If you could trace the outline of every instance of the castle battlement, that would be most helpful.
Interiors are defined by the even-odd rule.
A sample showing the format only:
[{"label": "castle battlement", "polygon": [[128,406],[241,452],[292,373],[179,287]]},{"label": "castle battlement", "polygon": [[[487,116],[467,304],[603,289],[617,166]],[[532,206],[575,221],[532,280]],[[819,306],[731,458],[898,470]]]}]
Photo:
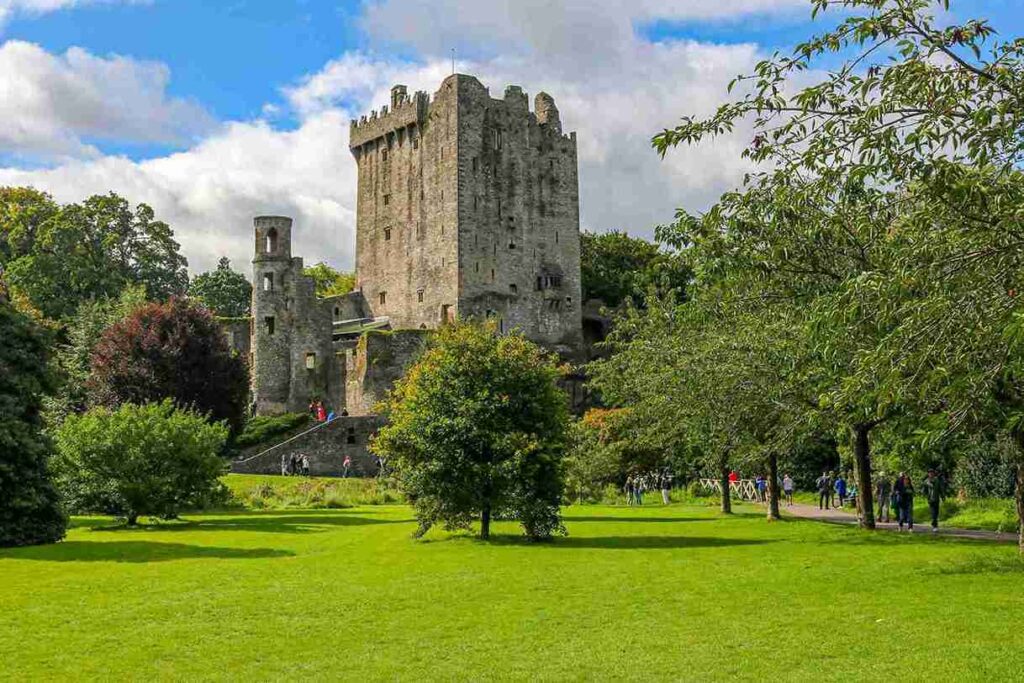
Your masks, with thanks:
[{"label": "castle battlement", "polygon": [[358,120],[352,118],[350,126],[350,149],[354,150],[367,143],[411,125],[422,125],[428,113],[430,98],[427,93],[420,91],[409,97],[405,86],[397,85],[392,88],[392,101],[390,107],[386,105],[379,110],[373,110],[369,116],[364,115]]}]

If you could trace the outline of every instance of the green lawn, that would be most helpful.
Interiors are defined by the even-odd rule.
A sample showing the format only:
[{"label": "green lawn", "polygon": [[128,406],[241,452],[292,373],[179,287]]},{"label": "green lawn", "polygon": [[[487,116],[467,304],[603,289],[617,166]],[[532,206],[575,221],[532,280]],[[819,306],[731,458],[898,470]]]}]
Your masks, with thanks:
[{"label": "green lawn", "polygon": [[413,541],[410,510],[400,505],[309,511],[264,511],[190,517],[191,523],[131,530],[111,529],[107,519],[78,519],[66,542],[54,546],[0,551],[0,678],[315,679],[380,680],[535,678],[585,680],[620,678],[707,680],[751,679],[1004,680],[1021,675],[1024,646],[1024,569],[1013,546],[858,530],[807,521],[769,523],[747,506],[728,519],[705,507],[575,507],[566,511],[570,537],[537,546],[520,541],[512,524],[499,524],[494,543],[432,530],[425,541]]}]

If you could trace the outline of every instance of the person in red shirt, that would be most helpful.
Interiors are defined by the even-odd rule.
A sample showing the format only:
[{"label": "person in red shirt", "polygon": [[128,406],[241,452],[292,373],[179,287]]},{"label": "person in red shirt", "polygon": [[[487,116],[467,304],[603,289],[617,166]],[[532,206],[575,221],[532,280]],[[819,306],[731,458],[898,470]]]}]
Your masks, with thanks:
[{"label": "person in red shirt", "polygon": [[326,421],[326,411],[322,402],[318,401],[316,404],[316,419],[318,422],[322,422]]},{"label": "person in red shirt", "polygon": [[734,483],[738,481],[739,477],[738,473],[734,470],[729,472],[728,479],[730,483]]}]

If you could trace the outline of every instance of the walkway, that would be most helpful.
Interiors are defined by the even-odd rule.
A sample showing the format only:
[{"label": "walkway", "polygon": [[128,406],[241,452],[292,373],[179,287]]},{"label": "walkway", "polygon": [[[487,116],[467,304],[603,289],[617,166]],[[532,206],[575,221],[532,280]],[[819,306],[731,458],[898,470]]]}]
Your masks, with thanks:
[{"label": "walkway", "polygon": [[[788,508],[782,500],[780,507],[783,513],[798,517],[817,520],[829,523],[856,525],[858,520],[855,514],[844,509],[821,510],[815,506],[798,503]],[[1011,533],[962,529],[943,527],[940,522],[940,528],[935,535],[951,537],[1016,543],[1018,539],[1017,534]],[[917,522],[912,533],[932,535],[929,520],[925,520],[923,524]],[[898,531],[898,524],[892,523],[876,523],[876,529],[890,531]]]}]

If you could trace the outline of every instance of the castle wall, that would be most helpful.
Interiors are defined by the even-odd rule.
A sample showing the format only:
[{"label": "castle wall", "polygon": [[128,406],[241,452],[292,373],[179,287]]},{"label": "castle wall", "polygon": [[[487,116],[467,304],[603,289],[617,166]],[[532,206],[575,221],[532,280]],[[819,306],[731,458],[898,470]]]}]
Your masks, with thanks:
[{"label": "castle wall", "polygon": [[[393,110],[352,126],[351,138],[355,143],[352,149],[358,168],[356,265],[358,285],[373,316],[388,316],[393,328],[436,328],[446,316],[454,316],[458,300],[456,223],[457,195],[457,176],[455,92],[442,87],[428,107],[426,94],[418,93],[411,102],[393,96]],[[410,118],[409,111],[416,111],[416,118]]]},{"label": "castle wall", "polygon": [[517,328],[532,340],[570,354],[581,346],[581,300],[577,157],[575,135],[563,136],[555,102],[543,92],[536,99],[536,113],[530,113],[527,97],[518,86],[508,86],[503,99],[493,99],[477,79],[466,77],[460,89],[459,163],[460,175],[460,315],[497,318],[502,330]]},{"label": "castle wall", "polygon": [[336,404],[341,396],[341,375],[332,346],[332,306],[316,297],[314,280],[303,275],[303,260],[291,256],[291,219],[283,217],[256,217],[256,245],[253,263],[253,310],[251,372],[253,397],[258,415],[305,411],[313,397]]},{"label": "castle wall", "polygon": [[374,413],[376,405],[385,398],[397,380],[403,376],[407,368],[423,349],[428,333],[418,330],[401,330],[384,332],[369,332],[360,337],[357,346],[347,354],[346,378],[347,382],[346,393],[347,409],[350,415],[368,415]]},{"label": "castle wall", "polygon": [[292,455],[307,455],[310,460],[310,474],[317,476],[339,476],[344,473],[343,464],[346,455],[352,459],[351,476],[372,476],[376,474],[375,458],[368,449],[370,440],[383,423],[375,416],[363,417],[341,417],[254,456],[232,462],[231,471],[235,473],[256,474],[281,474],[281,460]]}]

